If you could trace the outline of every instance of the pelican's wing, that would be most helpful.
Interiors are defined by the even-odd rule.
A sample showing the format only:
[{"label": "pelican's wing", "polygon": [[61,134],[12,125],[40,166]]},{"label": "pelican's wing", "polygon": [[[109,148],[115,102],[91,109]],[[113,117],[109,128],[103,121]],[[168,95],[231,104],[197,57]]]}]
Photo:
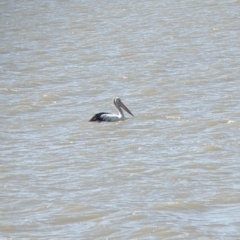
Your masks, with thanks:
[{"label": "pelican's wing", "polygon": [[101,121],[114,122],[115,122],[120,120],[119,116],[115,114],[107,113],[108,114],[103,114],[99,117],[103,120]]},{"label": "pelican's wing", "polygon": [[98,121],[99,122],[104,121],[103,118],[103,116],[108,114],[110,114],[105,112],[101,112],[96,114],[88,121]]}]

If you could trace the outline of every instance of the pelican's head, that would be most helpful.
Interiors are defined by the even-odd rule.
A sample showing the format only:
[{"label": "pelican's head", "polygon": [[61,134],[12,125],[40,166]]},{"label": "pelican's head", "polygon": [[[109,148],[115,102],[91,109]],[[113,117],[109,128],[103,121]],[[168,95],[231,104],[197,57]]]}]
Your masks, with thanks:
[{"label": "pelican's head", "polygon": [[115,97],[113,100],[114,105],[118,108],[122,107],[120,108],[122,108],[131,115],[134,116],[128,108],[124,105],[119,97]]},{"label": "pelican's head", "polygon": [[119,104],[121,101],[122,100],[118,97],[114,97],[116,98],[113,98],[113,103],[115,104]]}]

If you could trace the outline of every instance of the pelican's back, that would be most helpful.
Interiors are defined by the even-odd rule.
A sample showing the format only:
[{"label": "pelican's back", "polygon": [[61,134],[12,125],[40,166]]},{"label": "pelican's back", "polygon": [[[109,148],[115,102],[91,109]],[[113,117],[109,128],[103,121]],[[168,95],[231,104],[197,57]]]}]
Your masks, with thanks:
[{"label": "pelican's back", "polygon": [[110,113],[105,112],[101,112],[96,114],[88,121],[99,121],[97,122],[107,121],[105,120],[104,120],[102,115],[108,114]]}]

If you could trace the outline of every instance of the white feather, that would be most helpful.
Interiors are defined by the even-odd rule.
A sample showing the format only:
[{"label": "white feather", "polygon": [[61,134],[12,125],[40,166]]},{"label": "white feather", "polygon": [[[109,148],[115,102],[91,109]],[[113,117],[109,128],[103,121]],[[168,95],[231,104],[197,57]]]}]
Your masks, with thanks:
[{"label": "white feather", "polygon": [[112,122],[119,121],[125,118],[115,114],[102,114],[101,117],[104,121]]}]

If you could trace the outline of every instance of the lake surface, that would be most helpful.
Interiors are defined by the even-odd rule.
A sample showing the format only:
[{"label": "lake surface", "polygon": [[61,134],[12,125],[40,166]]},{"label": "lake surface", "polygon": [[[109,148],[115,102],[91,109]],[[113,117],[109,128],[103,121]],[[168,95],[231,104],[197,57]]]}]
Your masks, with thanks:
[{"label": "lake surface", "polygon": [[[141,1],[25,1],[2,0],[0,4],[1,18],[1,33],[0,132],[0,239],[192,239],[240,239],[240,36],[240,0],[196,1],[185,0]],[[117,112],[111,100],[118,95],[135,116],[126,115],[127,120],[115,123],[92,123],[87,121],[96,113],[103,111]]]}]

